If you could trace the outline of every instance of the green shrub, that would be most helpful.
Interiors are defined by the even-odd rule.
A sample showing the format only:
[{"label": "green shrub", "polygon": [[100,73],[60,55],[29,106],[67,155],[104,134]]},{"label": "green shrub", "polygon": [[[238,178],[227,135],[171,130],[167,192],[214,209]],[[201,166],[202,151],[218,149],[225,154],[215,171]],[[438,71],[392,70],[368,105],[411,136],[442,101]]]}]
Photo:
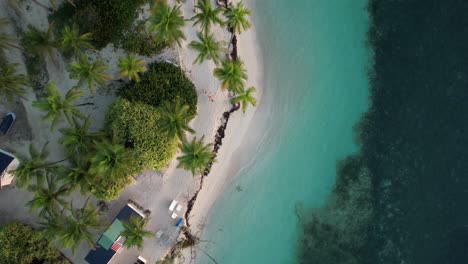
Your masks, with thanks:
[{"label": "green shrub", "polygon": [[123,99],[118,99],[110,107],[106,115],[105,127],[108,132],[112,134],[114,140],[118,143],[123,144],[128,148],[133,149],[137,158],[138,166],[155,170],[159,170],[165,167],[174,156],[177,150],[177,140],[175,137],[171,138],[165,133],[159,131],[157,122],[160,116],[157,109],[149,105],[143,103],[133,102]]},{"label": "green shrub", "polygon": [[17,222],[13,222],[0,227],[0,263],[17,264],[43,263],[46,264],[57,264],[70,263],[64,259],[60,252],[48,241],[43,239],[40,231],[34,229],[29,226]]},{"label": "green shrub", "polygon": [[146,30],[144,21],[140,21],[137,25],[129,30],[125,31],[122,37],[119,42],[118,47],[121,48],[129,53],[134,53],[145,56],[152,56],[160,53],[167,45],[164,43],[159,43],[152,39],[149,34]]},{"label": "green shrub", "polygon": [[142,102],[157,107],[161,105],[163,101],[167,101],[174,102],[176,98],[180,98],[181,102],[189,106],[190,108],[189,113],[195,115],[197,110],[197,95],[194,84],[185,75],[180,68],[169,63],[153,63],[148,65],[148,71],[142,75],[140,82],[128,84],[119,91],[119,95],[133,102]]},{"label": "green shrub", "polygon": [[114,200],[119,197],[120,193],[122,192],[124,188],[132,182],[131,175],[127,176],[129,177],[124,177],[117,179],[110,180],[107,178],[98,177],[94,177],[90,186],[90,192],[99,200],[103,200],[110,201]]},{"label": "green shrub", "polygon": [[50,18],[56,22],[58,26],[71,25],[73,21],[77,23],[82,33],[87,33],[89,32],[93,34],[93,46],[98,49],[103,49],[108,43],[118,43],[119,39],[123,37],[124,32],[132,27],[133,22],[137,18],[140,7],[148,1],[145,0],[79,0],[75,2],[76,8],[72,9],[68,3],[64,2],[61,6]]}]

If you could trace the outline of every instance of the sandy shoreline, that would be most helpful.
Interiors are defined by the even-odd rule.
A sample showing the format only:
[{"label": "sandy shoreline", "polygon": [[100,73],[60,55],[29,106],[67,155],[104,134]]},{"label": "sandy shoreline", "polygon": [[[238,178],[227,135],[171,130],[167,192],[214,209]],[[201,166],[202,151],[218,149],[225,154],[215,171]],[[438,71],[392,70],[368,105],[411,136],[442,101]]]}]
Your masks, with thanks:
[{"label": "sandy shoreline", "polygon": [[[257,142],[251,140],[253,134],[261,134],[262,131],[251,129],[258,108],[249,107],[245,114],[238,110],[231,115],[223,143],[218,153],[217,160],[205,182],[190,215],[192,233],[200,236],[213,205],[233,177],[246,163],[257,147]],[[157,231],[173,225],[173,220],[166,211],[172,199],[177,199],[182,203],[187,201],[198,187],[199,177],[192,177],[189,172],[176,168],[178,160],[174,159],[163,172],[147,171],[138,176],[136,182],[126,188],[118,199],[109,203],[109,211],[106,220],[111,220],[129,199],[136,201],[142,206],[154,213],[148,226],[150,230]],[[210,61],[194,65],[192,63],[198,54],[186,45],[197,38],[198,28],[192,27],[192,22],[188,21],[184,31],[187,39],[178,50],[179,56],[170,48],[157,57],[145,58],[148,62],[165,60],[180,61],[181,66],[196,85],[198,96],[198,115],[191,123],[198,139],[205,135],[205,143],[213,142],[217,130],[220,124],[223,113],[231,108],[227,92],[219,91],[220,83],[213,75],[214,63]],[[37,99],[36,94],[31,90],[26,101],[16,102],[25,109],[18,116],[17,126],[11,131],[18,136],[21,129],[31,131],[29,138],[22,136],[16,140],[0,141],[0,148],[6,148],[25,153],[29,142],[38,147],[49,141],[50,160],[57,160],[64,156],[59,140],[62,136],[56,129],[51,133],[48,122],[41,122],[42,113],[31,107],[31,102]],[[248,75],[247,87],[254,86],[258,89],[255,95],[260,105],[263,88],[263,71],[261,54],[254,26],[238,36],[238,55],[244,61]],[[36,226],[37,215],[30,213],[23,204],[31,198],[31,193],[18,189],[9,189],[0,191],[0,222],[7,222],[16,219]],[[1,3],[0,17],[9,17],[13,25],[17,22],[24,31],[28,24],[33,24],[43,31],[48,27],[47,12],[34,5],[28,10],[22,10],[18,17],[8,8],[6,3]],[[96,105],[82,108],[83,114],[92,116],[92,130],[101,129],[107,107],[115,100],[115,93],[99,92],[95,95],[87,94],[80,102],[92,101]],[[57,65],[46,59],[46,69],[49,80],[55,81],[62,94],[75,85],[77,80],[71,80],[65,70],[68,62],[56,51]],[[165,253],[169,247],[158,247],[153,238],[145,240],[145,248],[141,253],[134,250],[123,252],[130,257],[141,254],[153,263]],[[111,66],[110,75],[117,76],[117,59],[125,53],[121,50],[114,51],[110,46],[97,53],[88,55],[99,57]],[[76,263],[85,263],[83,258],[89,250],[89,246],[83,243],[74,255],[66,249],[63,253]],[[13,50],[8,55],[9,62],[20,63],[20,72],[25,73],[24,58],[19,52]],[[215,27],[214,32],[217,39],[229,43],[230,35],[226,28]],[[186,19],[194,16],[194,1],[186,1],[181,8]],[[84,196],[76,194],[71,197],[77,205],[84,201]],[[13,27],[9,27],[9,33],[14,36],[18,33]],[[214,103],[207,100],[210,94],[214,96]],[[65,120],[58,127],[66,126]],[[21,128],[19,122],[26,123]],[[249,8],[250,3],[244,1]]]},{"label": "sandy shoreline", "polygon": [[[252,131],[252,125],[258,108],[249,107],[245,114],[240,110],[231,115],[226,131],[226,135],[217,156],[217,161],[212,167],[210,173],[205,179],[203,188],[200,192],[190,215],[190,226],[193,234],[201,236],[208,220],[213,206],[231,180],[248,161],[249,157],[253,155],[257,147],[256,143],[250,141],[249,138],[258,138],[252,134],[261,134],[261,131]],[[263,67],[260,47],[257,38],[254,21],[252,21],[252,27],[238,36],[238,57],[243,60],[247,70],[248,76],[246,87],[255,86],[257,89],[256,97],[259,105],[261,103],[263,88]],[[192,75],[194,82],[197,85],[198,78],[207,78],[208,73],[213,79],[212,72],[214,65],[204,64],[212,71],[206,70],[205,75]],[[189,50],[187,55],[182,52],[182,60],[184,63],[196,54]],[[210,114],[218,119],[222,117],[222,112],[215,111]],[[190,259],[190,249],[183,252],[186,259]],[[198,122],[205,123],[200,120],[195,120],[194,125],[199,134]],[[223,94],[219,100],[223,100],[227,101],[227,97]],[[199,111],[198,118],[206,120]],[[196,29],[189,27],[189,30],[196,34]],[[229,42],[229,33],[224,41]],[[246,6],[250,8],[249,3],[244,1]],[[203,104],[198,106],[203,109]],[[222,29],[226,33],[227,29]],[[192,70],[192,66],[187,67]],[[231,1],[235,3],[239,1]]]}]

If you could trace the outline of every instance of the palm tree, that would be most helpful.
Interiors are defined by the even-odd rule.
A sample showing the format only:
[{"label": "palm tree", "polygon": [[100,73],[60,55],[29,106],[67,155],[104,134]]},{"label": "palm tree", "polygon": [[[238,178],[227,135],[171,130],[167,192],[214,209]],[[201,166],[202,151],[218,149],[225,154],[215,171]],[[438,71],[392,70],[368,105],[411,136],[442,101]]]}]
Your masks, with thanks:
[{"label": "palm tree", "polygon": [[132,153],[128,150],[122,145],[118,144],[113,144],[107,141],[101,142],[95,142],[96,153],[94,155],[91,159],[91,163],[89,171],[91,174],[109,178],[114,179],[118,179],[122,177],[127,175],[131,168],[129,168],[132,157]]},{"label": "palm tree", "polygon": [[160,1],[162,2],[157,3],[153,9],[152,14],[150,18],[150,24],[149,28],[155,35],[158,41],[168,43],[166,44],[171,45],[175,42],[180,46],[180,41],[181,39],[185,40],[185,36],[181,29],[185,25],[185,21],[179,6],[173,6],[172,8],[164,1]]},{"label": "palm tree", "polygon": [[94,242],[94,236],[90,230],[91,229],[98,229],[102,228],[99,223],[99,214],[98,210],[88,203],[89,200],[87,200],[84,206],[79,209],[75,209],[72,207],[70,211],[71,215],[67,217],[64,217],[62,227],[58,233],[56,237],[59,243],[65,247],[72,249],[74,254],[82,239],[86,242],[91,246]]},{"label": "palm tree", "polygon": [[55,212],[50,214],[46,214],[39,223],[43,228],[42,229],[42,236],[46,239],[51,241],[55,239],[62,230],[65,220],[65,216],[62,209],[62,211],[60,212]]},{"label": "palm tree", "polygon": [[148,218],[142,219],[136,216],[132,215],[128,222],[122,222],[124,230],[121,232],[121,236],[125,237],[125,242],[124,240],[123,246],[129,249],[136,246],[139,250],[143,250],[143,238],[148,237],[154,236],[154,233],[144,229],[150,219]]},{"label": "palm tree", "polygon": [[72,28],[66,25],[62,31],[61,43],[62,47],[65,51],[73,50],[75,57],[79,57],[83,48],[94,49],[91,43],[92,37],[91,33],[80,34],[77,24],[73,24]]},{"label": "palm tree", "polygon": [[5,98],[11,102],[15,96],[23,96],[27,93],[24,87],[30,85],[29,79],[27,75],[21,74],[16,74],[16,67],[20,64],[7,64],[9,65],[0,66],[0,96]]},{"label": "palm tree", "polygon": [[61,160],[56,162],[48,162],[47,159],[48,155],[47,148],[48,143],[45,143],[40,152],[37,151],[31,143],[29,149],[29,157],[25,157],[21,155],[16,155],[19,160],[19,165],[13,172],[14,175],[17,181],[17,186],[22,187],[31,183],[32,179],[36,179],[38,183],[37,185],[41,185],[41,183],[44,179],[47,174],[53,172],[58,168],[57,164],[65,160]]},{"label": "palm tree", "polygon": [[139,73],[143,73],[143,72],[147,71],[147,69],[145,65],[144,67],[145,61],[142,59],[137,59],[135,55],[131,54],[128,54],[127,57],[123,58],[119,58],[119,62],[118,66],[120,70],[119,77],[123,77],[127,76],[130,81],[133,79],[137,82],[139,82],[140,78]]},{"label": "palm tree", "polygon": [[56,213],[57,213],[60,208],[65,208],[68,206],[68,202],[64,198],[69,194],[70,188],[64,185],[58,187],[54,178],[49,173],[46,177],[47,186],[41,186],[39,185],[34,188],[35,192],[32,200],[29,201],[25,204],[33,210],[39,209],[39,216],[42,217]]},{"label": "palm tree", "polygon": [[205,34],[208,34],[210,30],[211,24],[218,24],[221,26],[224,24],[220,17],[220,13],[223,11],[219,8],[213,8],[212,3],[211,5],[211,0],[198,0],[198,4],[194,7],[200,11],[196,14],[196,15],[192,17],[192,20],[196,20],[195,21],[194,25],[200,25],[200,26],[202,30]]},{"label": "palm tree", "polygon": [[205,168],[212,162],[214,162],[215,154],[211,149],[212,144],[204,145],[204,136],[198,142],[195,136],[191,142],[183,141],[179,148],[183,151],[183,155],[177,158],[179,161],[178,168],[183,168],[191,171],[192,175],[194,175],[197,173],[202,173]]},{"label": "palm tree", "polygon": [[54,36],[53,32],[54,28],[54,23],[51,23],[48,28],[47,32],[41,31],[31,25],[28,26],[29,30],[30,31],[26,32],[22,40],[23,45],[28,52],[41,56],[43,54],[48,54],[51,59],[55,62],[53,54],[54,50],[57,46],[57,42],[54,40]]},{"label": "palm tree", "polygon": [[43,117],[43,120],[51,121],[51,130],[61,121],[63,115],[72,124],[72,117],[84,118],[83,114],[76,107],[86,104],[81,104],[75,105],[71,103],[81,97],[85,94],[82,90],[81,92],[77,87],[74,87],[67,92],[63,100],[54,82],[49,82],[46,87],[48,95],[45,99],[38,100],[33,102],[32,106],[48,113]]},{"label": "palm tree", "polygon": [[226,59],[222,62],[221,67],[214,69],[214,74],[222,83],[222,89],[228,89],[234,92],[239,91],[243,87],[245,79],[247,81],[247,75],[246,70],[243,63],[240,58],[233,61]]},{"label": "palm tree", "polygon": [[108,89],[107,85],[104,82],[113,78],[104,72],[109,68],[103,61],[98,59],[91,64],[86,56],[81,56],[78,62],[71,63],[68,68],[70,74],[70,78],[79,80],[77,86],[80,87],[87,82],[90,93],[94,93],[95,89],[95,83],[104,88]]},{"label": "palm tree", "polygon": [[193,119],[194,115],[189,113],[189,105],[181,105],[180,100],[178,99],[173,103],[166,101],[164,101],[161,108],[161,116],[158,122],[159,127],[161,132],[165,132],[172,138],[176,136],[181,140],[185,140],[185,132],[188,132],[192,134],[196,132],[193,129],[189,127],[188,122]]},{"label": "palm tree", "polygon": [[69,162],[69,166],[59,168],[59,178],[72,192],[80,188],[81,195],[85,195],[90,189],[91,182],[92,180],[92,176],[89,172],[89,161],[84,157],[80,155],[74,155],[70,157]]},{"label": "palm tree", "polygon": [[104,136],[104,133],[98,132],[92,133],[88,132],[90,123],[90,115],[83,121],[82,125],[76,118],[72,118],[72,126],[67,128],[63,128],[59,130],[63,136],[60,141],[60,142],[64,147],[66,151],[69,156],[78,155],[82,156],[88,152],[93,144],[93,140],[99,139]]},{"label": "palm tree", "polygon": [[[7,34],[3,33],[0,33],[0,49],[5,49],[14,48],[24,52],[24,50],[14,44],[14,38],[13,38]],[[4,29],[9,23],[7,18],[0,18],[0,30]]]},{"label": "palm tree", "polygon": [[230,3],[228,8],[225,9],[225,15],[227,18],[227,23],[229,27],[233,29],[233,33],[237,33],[239,34],[243,31],[248,30],[251,26],[251,24],[247,18],[247,16],[251,15],[251,11],[249,9],[245,8],[242,2],[238,2],[236,7],[231,3]]},{"label": "palm tree", "polygon": [[197,34],[199,41],[192,41],[189,45],[189,47],[199,52],[199,54],[193,63],[201,63],[207,59],[212,59],[215,64],[219,64],[221,60],[221,52],[226,50],[222,46],[220,42],[216,41],[216,40],[212,34],[204,34],[200,33]]},{"label": "palm tree", "polygon": [[243,88],[240,90],[238,95],[234,98],[229,101],[233,104],[240,103],[241,103],[242,107],[242,111],[245,113],[246,110],[249,103],[253,106],[255,107],[257,102],[255,97],[252,96],[252,95],[256,90],[256,88],[255,87],[251,87],[246,90]]}]

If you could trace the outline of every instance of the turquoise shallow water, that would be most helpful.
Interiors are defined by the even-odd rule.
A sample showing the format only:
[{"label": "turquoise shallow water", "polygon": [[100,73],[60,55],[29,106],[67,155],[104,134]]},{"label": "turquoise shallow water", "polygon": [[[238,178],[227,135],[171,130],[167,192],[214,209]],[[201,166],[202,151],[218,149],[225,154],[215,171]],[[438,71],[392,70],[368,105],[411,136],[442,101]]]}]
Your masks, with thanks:
[{"label": "turquoise shallow water", "polygon": [[[201,239],[211,241],[200,246],[220,263],[294,263],[298,226],[295,210],[296,205],[301,204],[306,207],[319,207],[324,204],[332,188],[336,174],[336,162],[359,149],[353,141],[353,127],[368,107],[368,97],[367,68],[369,60],[369,52],[365,44],[368,21],[366,9],[367,0],[296,0],[293,5],[290,0],[250,0],[249,4],[254,12],[254,19],[263,53],[265,69],[265,93],[259,112],[258,123],[264,121],[264,114],[268,112],[270,128],[264,137],[254,162],[242,169],[213,208],[207,227]],[[213,263],[205,256],[201,256],[197,263]]]}]

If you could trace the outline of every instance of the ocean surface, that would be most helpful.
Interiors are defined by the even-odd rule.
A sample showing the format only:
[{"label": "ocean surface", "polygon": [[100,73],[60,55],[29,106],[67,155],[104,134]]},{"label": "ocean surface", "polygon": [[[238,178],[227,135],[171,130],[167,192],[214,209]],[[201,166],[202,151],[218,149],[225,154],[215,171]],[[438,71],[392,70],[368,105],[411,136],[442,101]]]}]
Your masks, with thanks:
[{"label": "ocean surface", "polygon": [[[371,54],[366,44],[366,36],[369,26],[366,0],[295,0],[293,5],[290,0],[248,0],[248,4],[254,12],[253,18],[262,50],[265,75],[264,94],[258,110],[258,125],[267,120],[268,128],[260,141],[260,145],[251,162],[241,169],[216,203],[210,214],[205,231],[202,235],[200,247],[219,263],[228,264],[297,263],[297,244],[301,234],[297,212],[301,208],[319,208],[324,206],[331,193],[336,177],[337,162],[358,151],[353,128],[369,106],[369,87],[367,73]],[[201,253],[197,263],[214,263],[209,257]]]}]

